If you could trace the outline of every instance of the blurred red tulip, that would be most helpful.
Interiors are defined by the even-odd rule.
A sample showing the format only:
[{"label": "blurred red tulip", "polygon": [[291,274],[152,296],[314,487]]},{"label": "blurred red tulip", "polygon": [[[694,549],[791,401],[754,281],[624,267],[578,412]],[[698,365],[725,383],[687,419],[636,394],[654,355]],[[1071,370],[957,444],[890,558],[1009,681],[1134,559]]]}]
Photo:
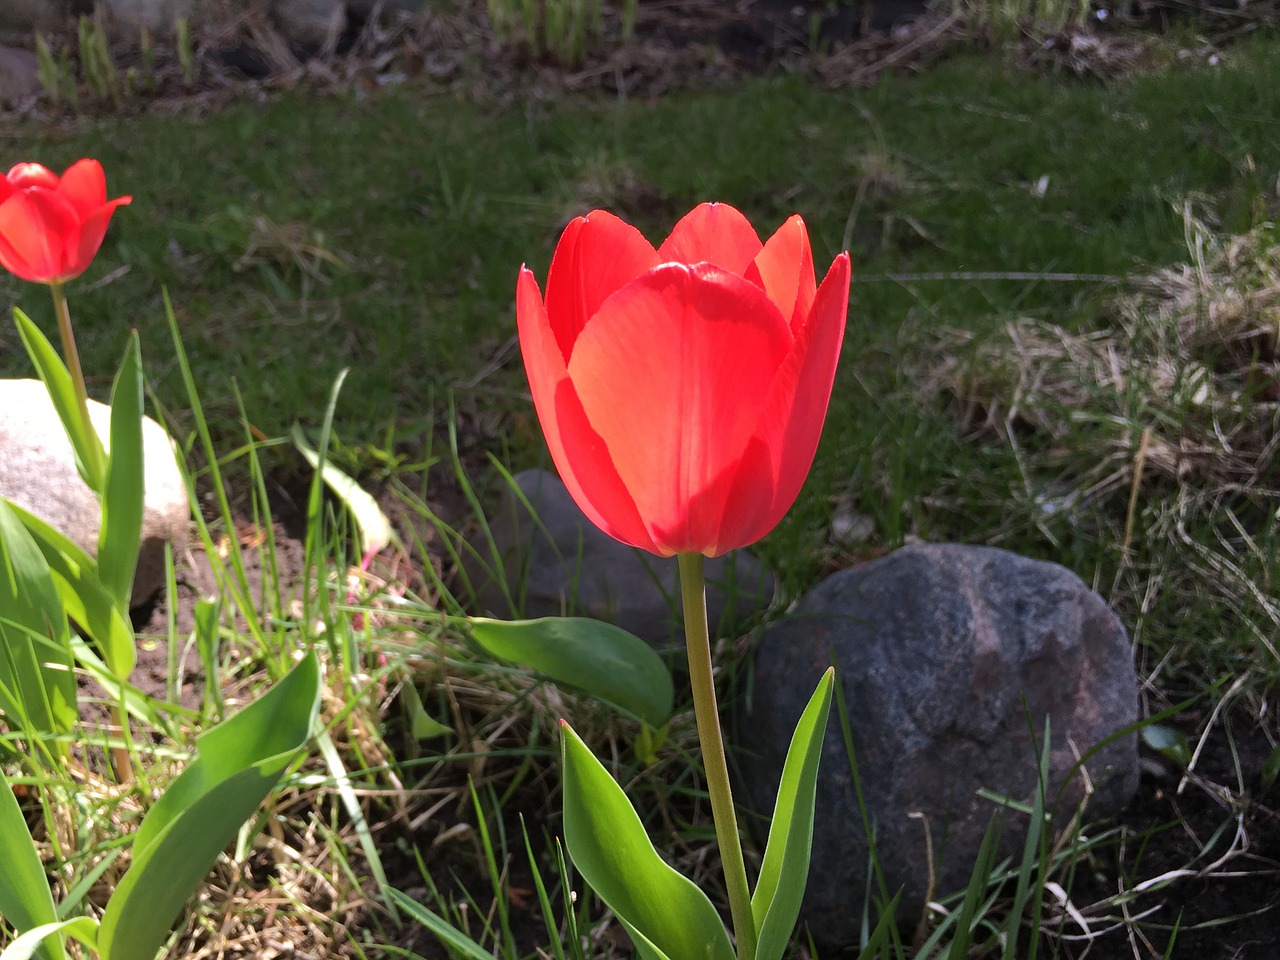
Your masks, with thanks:
[{"label": "blurred red tulip", "polygon": [[543,298],[532,272],[522,267],[516,292],[519,338],[533,398],[556,467],[579,507],[604,531],[619,540],[657,554],[700,553],[713,557],[759,540],[777,524],[796,498],[813,460],[830,397],[846,321],[850,270],[848,253],[840,253],[818,287],[806,227],[793,215],[764,245],[742,213],[725,204],[702,204],[685,216],[657,251],[637,230],[605,211],[594,211],[569,223],[556,248]]},{"label": "blurred red tulip", "polygon": [[30,282],[59,283],[78,276],[88,267],[100,246],[111,217],[116,208],[132,201],[128,195],[107,201],[105,179],[101,165],[94,159],[82,159],[68,168],[61,177],[41,165],[29,162],[16,164],[0,182],[0,266]]}]

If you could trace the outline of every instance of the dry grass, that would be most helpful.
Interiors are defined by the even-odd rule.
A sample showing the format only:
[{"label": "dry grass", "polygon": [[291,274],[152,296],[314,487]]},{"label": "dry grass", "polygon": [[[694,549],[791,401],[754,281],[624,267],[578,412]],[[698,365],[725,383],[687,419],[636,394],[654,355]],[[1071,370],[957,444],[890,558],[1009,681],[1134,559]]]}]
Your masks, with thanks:
[{"label": "dry grass", "polygon": [[1089,498],[1129,489],[1134,481],[1170,480],[1206,491],[1261,490],[1273,484],[1280,396],[1277,337],[1280,332],[1280,248],[1274,224],[1265,224],[1242,236],[1218,241],[1188,207],[1185,214],[1191,262],[1138,278],[1113,302],[1113,315],[1101,329],[1074,333],[1049,320],[1022,318],[1009,322],[997,337],[980,338],[968,331],[950,330],[940,336],[924,381],[927,396],[947,395],[956,403],[964,429],[978,436],[998,436],[1011,443],[1033,441],[1059,484],[1068,484]]}]

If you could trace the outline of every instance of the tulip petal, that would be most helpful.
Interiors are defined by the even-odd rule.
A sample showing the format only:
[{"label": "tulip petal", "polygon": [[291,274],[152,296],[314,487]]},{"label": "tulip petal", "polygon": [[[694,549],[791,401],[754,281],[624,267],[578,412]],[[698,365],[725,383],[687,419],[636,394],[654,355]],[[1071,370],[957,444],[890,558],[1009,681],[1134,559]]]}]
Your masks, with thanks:
[{"label": "tulip petal", "polygon": [[638,230],[606,211],[596,210],[574,220],[566,227],[556,248],[548,274],[545,304],[566,364],[578,335],[608,296],[660,262],[657,252]]},{"label": "tulip petal", "polygon": [[724,203],[702,203],[681,219],[658,250],[659,258],[665,262],[692,264],[703,262],[710,263],[738,276],[743,276],[762,248],[758,235],[745,216],[732,206]]},{"label": "tulip petal", "polygon": [[32,162],[22,162],[14,165],[8,172],[6,178],[15,189],[24,189],[35,187],[56,190],[59,183],[59,177],[49,169],[38,163]]},{"label": "tulip petal", "polygon": [[746,279],[759,284],[789,321],[794,335],[809,316],[816,291],[812,253],[805,225],[800,217],[796,215],[788,219],[767,241],[746,272]]},{"label": "tulip petal", "polygon": [[78,236],[69,238],[66,252],[68,276],[77,276],[88,268],[100,248],[111,218],[116,208],[131,202],[132,197],[124,196],[106,203],[88,216],[81,225]]},{"label": "tulip petal", "polygon": [[741,463],[732,489],[724,501],[724,515],[720,522],[722,538],[714,555],[758,541],[777,524],[796,499],[813,462],[830,398],[847,318],[850,268],[847,251],[836,258],[816,294],[813,309],[769,389],[754,436]]},{"label": "tulip petal", "polygon": [[572,497],[590,520],[618,540],[654,552],[658,552],[611,460],[606,445],[590,425],[569,376],[533,273],[522,267],[517,287],[517,317],[520,345],[535,406],[553,462]]},{"label": "tulip petal", "polygon": [[77,232],[77,219],[71,205],[53,193],[42,190],[25,190],[13,193],[0,207],[0,264],[23,279],[35,282],[62,279],[64,247],[67,237]]},{"label": "tulip petal", "polygon": [[716,541],[720,510],[702,510],[691,516],[688,504],[725,493],[734,476],[730,469],[738,462],[757,425],[768,387],[792,347],[787,322],[758,287],[711,265],[666,264],[647,272],[607,300],[579,338],[567,369],[591,426],[605,442],[616,470],[662,553],[702,550]]},{"label": "tulip petal", "polygon": [[57,192],[72,204],[80,219],[87,218],[106,203],[106,192],[105,175],[100,163],[96,160],[87,158],[76,162],[64,172],[57,186]]}]

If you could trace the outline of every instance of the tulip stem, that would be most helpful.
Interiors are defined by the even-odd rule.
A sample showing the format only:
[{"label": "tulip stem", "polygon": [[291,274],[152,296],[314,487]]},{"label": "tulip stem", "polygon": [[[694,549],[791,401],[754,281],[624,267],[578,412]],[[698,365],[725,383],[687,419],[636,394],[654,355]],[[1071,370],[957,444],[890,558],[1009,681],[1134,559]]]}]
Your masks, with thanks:
[{"label": "tulip stem", "polygon": [[[89,459],[84,465],[99,498],[104,494],[106,468],[102,460],[102,446],[89,416],[87,390],[75,342],[65,290],[62,283],[53,281],[50,285],[58,328],[66,365],[71,378],[82,426],[90,441],[82,454]],[[111,747],[112,762],[119,782],[125,785],[133,780],[132,745],[128,714],[124,705],[122,688],[120,702],[115,705],[114,710],[124,746]]]},{"label": "tulip stem", "polygon": [[678,556],[687,651],[696,723],[737,947],[738,960],[755,960],[757,939],[739,831],[733,802],[715,691],[705,597],[704,557],[696,553],[683,553]]},{"label": "tulip stem", "polygon": [[[89,416],[87,391],[73,332],[68,304],[63,284],[57,281],[50,284],[58,328],[65,360],[75,392],[81,423],[92,439],[96,434]],[[97,482],[102,482],[105,468],[101,461],[100,444],[91,442],[85,453],[93,462],[84,464],[85,468]],[[99,495],[103,491],[95,490]]]}]

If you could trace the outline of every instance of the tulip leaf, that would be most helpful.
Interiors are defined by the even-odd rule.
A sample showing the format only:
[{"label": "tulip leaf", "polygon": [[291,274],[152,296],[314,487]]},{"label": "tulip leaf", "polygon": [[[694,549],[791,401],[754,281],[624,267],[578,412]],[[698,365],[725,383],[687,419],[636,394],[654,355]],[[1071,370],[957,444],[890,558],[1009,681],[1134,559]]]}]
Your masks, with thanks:
[{"label": "tulip leaf", "polygon": [[[0,849],[4,850],[4,869],[0,871],[0,917],[17,931],[23,933],[57,921],[56,909],[44,869],[19,804],[8,781],[0,770]],[[38,951],[46,960],[60,960],[64,956],[60,938],[51,938],[40,948],[41,937],[36,937],[26,958]],[[8,960],[8,950],[2,955]]]},{"label": "tulip leaf", "polygon": [[97,560],[46,521],[11,503],[10,508],[31,535],[49,567],[65,612],[97,645],[110,672],[119,680],[129,677],[136,660],[136,649],[131,625],[101,582]]},{"label": "tulip leaf", "polygon": [[101,520],[97,556],[101,582],[119,610],[128,613],[132,588],[138,558],[144,512],[144,474],[142,425],[143,409],[143,386],[138,334],[133,331],[113,386],[110,414],[110,442],[101,507]]},{"label": "tulip leaf", "polygon": [[98,940],[101,960],[126,960],[154,957],[187,899],[193,894],[217,857],[268,795],[311,736],[319,706],[321,672],[313,652],[265,694],[227,720],[197,738],[198,755],[149,810],[133,840],[133,861],[112,895],[103,914]]},{"label": "tulip leaf", "polygon": [[671,717],[674,692],[670,672],[659,655],[643,640],[611,624],[585,618],[556,617],[508,622],[475,617],[470,620],[472,638],[490,655],[527,666],[552,680],[579,689],[608,702],[654,726],[661,726]]},{"label": "tulip leaf", "polygon": [[431,716],[425,708],[417,688],[407,681],[401,689],[400,694],[409,715],[411,736],[418,742],[447,734],[455,733],[453,729]]},{"label": "tulip leaf", "polygon": [[575,866],[598,896],[610,907],[632,935],[642,956],[655,960],[734,960],[734,950],[714,906],[696,885],[669,866],[656,852],[638,816],[620,787],[567,724],[562,722],[563,802],[563,819],[566,845]]},{"label": "tulip leaf", "polygon": [[[56,942],[59,957],[65,956],[62,946],[62,939],[66,936],[71,936],[92,950],[96,950],[98,922],[92,918],[83,916],[64,920],[47,922],[27,930],[13,940],[0,954],[0,960],[28,960],[41,951],[42,941],[45,948]],[[56,941],[46,939],[56,934]]]},{"label": "tulip leaf", "polygon": [[11,730],[23,730],[42,738],[71,732],[77,718],[76,691],[68,621],[48,565],[37,544],[20,519],[18,509],[0,497],[0,712],[4,713]]},{"label": "tulip leaf", "polygon": [[52,403],[63,425],[72,446],[77,468],[85,483],[96,493],[100,493],[104,487],[106,457],[101,440],[91,424],[82,418],[72,377],[55,349],[33,321],[19,309],[14,308],[14,317],[21,338],[40,379],[46,386]]},{"label": "tulip leaf", "polygon": [[752,902],[752,912],[758,935],[756,960],[781,960],[788,948],[801,906],[810,864],[817,776],[833,692],[834,668],[829,668],[819,683],[795,729],[784,765],[762,866]]}]

